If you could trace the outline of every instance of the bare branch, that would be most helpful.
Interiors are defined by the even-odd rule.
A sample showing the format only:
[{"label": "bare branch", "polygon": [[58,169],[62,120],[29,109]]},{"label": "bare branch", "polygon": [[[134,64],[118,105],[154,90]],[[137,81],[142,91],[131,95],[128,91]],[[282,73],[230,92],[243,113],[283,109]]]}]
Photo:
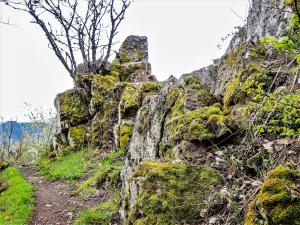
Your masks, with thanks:
[{"label": "bare branch", "polygon": [[[0,0],[0,2],[5,2],[10,7],[16,10],[27,12],[33,19],[33,23],[38,24],[45,34],[49,42],[49,46],[73,79],[78,72],[78,62],[83,62],[85,69],[79,73],[101,73],[105,68],[110,55],[119,26],[124,19],[125,13],[130,5],[132,0],[121,0],[121,2],[115,3],[115,0],[88,0],[84,1],[80,0],[21,0],[17,1],[7,0]],[[78,57],[77,51],[79,51],[81,57]]]}]

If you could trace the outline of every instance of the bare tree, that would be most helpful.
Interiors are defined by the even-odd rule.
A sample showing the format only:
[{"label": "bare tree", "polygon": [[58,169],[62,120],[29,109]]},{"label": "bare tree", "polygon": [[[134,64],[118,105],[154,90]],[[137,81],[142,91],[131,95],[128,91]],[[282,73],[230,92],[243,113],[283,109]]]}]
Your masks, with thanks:
[{"label": "bare tree", "polygon": [[45,110],[41,108],[32,109],[30,105],[26,103],[25,104],[27,108],[27,113],[26,111],[25,115],[29,120],[31,125],[29,130],[28,128],[29,136],[31,136],[32,141],[34,142],[42,148],[45,148],[50,145],[50,144],[52,140],[55,129],[55,114],[51,109],[49,110]]},{"label": "bare tree", "polygon": [[[32,23],[38,24],[46,36],[49,42],[49,46],[55,53],[57,57],[73,79],[78,72],[78,58],[82,62],[87,71],[93,73],[101,73],[105,68],[111,53],[112,47],[115,44],[114,39],[118,32],[119,26],[125,17],[125,13],[130,5],[132,0],[121,0],[116,3],[116,0],[0,0],[8,6],[16,10],[27,12],[33,19]],[[75,53],[78,51],[80,54]]]},{"label": "bare tree", "polygon": [[14,144],[13,137],[14,133],[16,128],[17,122],[16,120],[12,120],[8,121],[5,122],[3,117],[1,117],[0,126],[0,146],[1,150],[0,155],[0,160],[4,161],[5,153],[6,153],[8,157],[10,157],[13,144]]},{"label": "bare tree", "polygon": [[30,143],[30,138],[28,130],[26,127],[22,127],[20,132],[17,134],[16,135],[13,148],[13,153],[11,154],[14,158],[17,161],[23,154],[25,152],[28,150]]}]

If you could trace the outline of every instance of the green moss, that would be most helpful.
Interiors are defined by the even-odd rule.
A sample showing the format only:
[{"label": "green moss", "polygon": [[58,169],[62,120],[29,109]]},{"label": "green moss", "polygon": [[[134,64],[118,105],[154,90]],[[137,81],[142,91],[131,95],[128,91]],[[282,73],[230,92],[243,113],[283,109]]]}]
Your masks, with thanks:
[{"label": "green moss", "polygon": [[183,91],[178,88],[173,88],[168,94],[166,100],[167,103],[171,109],[170,119],[171,118],[177,117],[181,115],[182,115],[188,111],[191,110],[186,107],[186,102],[191,98],[192,98],[194,102],[196,99],[197,103],[197,107],[199,108],[204,107],[211,105],[216,102],[216,99],[211,95],[209,90],[208,88],[201,85],[199,79],[193,76],[188,76],[190,77],[187,77],[184,83],[185,91]]},{"label": "green moss", "polygon": [[159,88],[157,83],[151,82],[144,82],[140,85],[142,86],[135,85],[131,83],[127,83],[126,87],[122,95],[121,99],[122,101],[120,106],[121,110],[121,113],[122,117],[128,117],[135,116],[138,110],[141,106],[143,98],[147,96],[153,95],[158,93]]},{"label": "green moss", "polygon": [[142,99],[147,96],[158,94],[159,89],[159,85],[157,83],[151,82],[143,82],[141,87],[139,89],[140,94],[141,92],[141,97]]},{"label": "green moss", "polygon": [[118,117],[118,102],[113,99],[104,103],[103,112],[103,113],[100,112],[95,115],[92,122],[92,137],[91,141],[92,147],[113,149],[115,145],[112,141],[114,136],[113,129]]},{"label": "green moss", "polygon": [[227,56],[226,61],[226,63],[233,67],[237,65],[241,60],[242,62],[242,55],[245,49],[245,47],[241,44],[235,49],[236,50],[232,52]]},{"label": "green moss", "polygon": [[216,104],[209,107],[202,108],[198,110],[192,111],[182,115],[169,120],[166,124],[166,126],[169,126],[171,133],[170,138],[176,141],[179,141],[183,139],[188,141],[192,141],[196,140],[200,141],[208,139],[213,139],[218,137],[216,129],[222,128],[230,130],[228,126],[228,122],[230,122],[230,117],[223,116],[223,112],[221,111],[220,104]]},{"label": "green moss", "polygon": [[195,84],[199,84],[199,78],[198,80],[195,76],[191,75],[192,76],[188,76],[185,81],[184,84],[184,86],[194,85]]},{"label": "green moss", "polygon": [[102,92],[103,96],[101,103],[101,107],[98,107],[102,110],[98,110],[92,121],[92,136],[91,141],[92,147],[97,148],[109,149],[113,149],[116,147],[112,141],[114,137],[114,130],[113,132],[114,127],[117,122],[118,118],[118,107],[120,100],[122,94],[127,84],[119,82],[116,82],[113,86],[108,85],[106,91]]},{"label": "green moss", "polygon": [[94,75],[94,77],[92,87],[92,92],[91,90],[92,96],[92,103],[94,107],[101,110],[102,109],[103,111],[103,106],[106,101],[111,99],[114,98],[114,93],[113,91],[116,85],[117,81],[117,79],[113,76],[108,76]]},{"label": "green moss", "polygon": [[139,179],[141,187],[140,192],[133,208],[129,211],[127,224],[132,225],[141,225],[139,224],[156,225],[193,224],[202,222],[203,218],[200,217],[199,212],[207,206],[204,200],[212,190],[214,186],[222,184],[223,177],[216,171],[210,168],[203,166],[193,166],[182,163],[175,163],[168,161],[150,160],[152,161],[144,161],[133,174],[131,180]]},{"label": "green moss", "polygon": [[111,68],[111,75],[117,79],[119,80],[120,78],[120,72],[121,64],[119,59],[115,59],[112,63]]},{"label": "green moss", "polygon": [[[23,225],[28,223],[29,219],[33,212],[34,206],[34,190],[33,186],[29,183],[17,169],[12,167],[10,167],[0,172],[0,224],[7,225]],[[6,186],[1,191],[1,187]]]},{"label": "green moss", "polygon": [[176,87],[171,90],[166,97],[166,102],[169,108],[170,106],[171,110],[171,114],[172,112],[171,118],[176,117],[174,116],[180,115],[183,113],[182,108],[184,100],[183,98],[185,98],[183,91]]},{"label": "green moss", "polygon": [[61,121],[63,121],[72,124],[70,125],[75,125],[89,116],[89,113],[87,101],[86,97],[79,93],[75,93],[73,90],[69,90],[57,95],[57,98],[59,102],[60,106],[60,117]]},{"label": "green moss", "polygon": [[252,225],[259,224],[257,220],[258,216],[255,210],[255,206],[264,212],[267,218],[266,223],[271,225],[276,224],[287,225],[291,224],[300,225],[300,201],[297,190],[300,180],[300,170],[293,170],[281,165],[275,169],[269,172],[266,180],[261,187],[260,191],[256,199],[252,202],[247,211],[246,216],[245,225]]},{"label": "green moss", "polygon": [[130,142],[133,132],[134,125],[130,124],[124,124],[120,126],[120,147],[121,149],[125,149],[126,150],[129,146]]},{"label": "green moss", "polygon": [[232,100],[232,98],[237,88],[239,88],[240,82],[241,77],[242,73],[238,73],[232,80],[231,82],[230,80],[226,87],[226,92],[224,96],[224,108],[227,110]]},{"label": "green moss", "polygon": [[268,50],[265,45],[262,41],[259,41],[259,43],[250,49],[250,56],[254,59],[259,60],[257,61],[263,62],[265,58],[268,54]]},{"label": "green moss", "polygon": [[69,130],[69,138],[71,147],[77,149],[77,150],[85,146],[87,143],[88,130],[87,125],[83,124],[85,125],[79,125],[75,127],[71,127]]},{"label": "green moss", "polygon": [[121,99],[122,101],[120,106],[122,117],[133,116],[136,114],[141,104],[141,96],[137,86],[136,86],[132,84],[127,84],[127,85],[122,95]]},{"label": "green moss", "polygon": [[224,96],[224,107],[227,111],[230,105],[239,103],[243,104],[250,101],[255,101],[257,102],[262,100],[266,91],[265,89],[270,85],[271,77],[267,76],[261,65],[257,64],[251,63],[243,69],[236,73],[232,80],[228,82],[226,88],[226,92]]},{"label": "green moss", "polygon": [[131,81],[135,78],[133,75],[136,71],[141,69],[148,73],[151,71],[151,66],[152,65],[148,64],[147,68],[145,63],[138,63],[126,61],[118,60],[120,59],[116,59],[112,62],[111,71],[111,75],[119,80],[123,82],[133,82]]},{"label": "green moss", "polygon": [[200,84],[200,82],[198,79],[198,83],[189,84],[186,88],[187,90],[187,95],[192,95],[196,96],[198,103],[198,107],[204,107],[209,106],[215,103],[216,103],[216,99],[214,98],[212,94],[210,94],[210,89]]},{"label": "green moss", "polygon": [[177,91],[178,93],[177,97],[174,104],[171,109],[171,113],[170,117],[173,118],[184,114],[184,104],[186,101],[187,97],[184,93],[180,91],[178,92],[176,87],[176,89],[173,91],[175,92],[170,94],[175,96]]},{"label": "green moss", "polygon": [[271,77],[267,76],[265,72],[262,68],[261,65],[251,64],[250,65],[250,66],[242,72],[247,73],[248,77],[243,83],[240,90],[241,90],[239,98],[242,99],[249,98],[253,101],[261,101],[263,98],[266,92],[267,87],[269,87],[271,83],[272,79]]}]

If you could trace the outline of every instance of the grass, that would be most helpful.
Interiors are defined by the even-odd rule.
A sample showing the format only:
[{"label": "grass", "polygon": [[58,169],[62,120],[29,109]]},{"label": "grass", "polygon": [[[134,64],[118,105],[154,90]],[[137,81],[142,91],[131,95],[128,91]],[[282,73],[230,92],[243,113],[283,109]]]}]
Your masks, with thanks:
[{"label": "grass", "polygon": [[86,197],[94,193],[97,187],[106,183],[111,187],[115,187],[118,185],[120,173],[123,167],[123,161],[125,161],[121,158],[124,156],[125,152],[123,149],[118,149],[118,151],[109,154],[103,158],[99,160],[98,164],[95,168],[92,174],[95,174],[92,176],[84,182],[78,185],[78,189],[75,192],[75,194],[79,194],[82,197]]},{"label": "grass", "polygon": [[38,163],[38,166],[40,170],[40,174],[45,177],[51,180],[63,179],[66,180],[70,181],[78,179],[84,177],[85,173],[86,173],[89,162],[87,150],[83,150],[76,152],[61,156],[55,159],[42,158]]},{"label": "grass", "polygon": [[9,167],[1,172],[0,175],[0,225],[23,225],[27,224],[29,218],[33,211],[34,207],[34,189],[32,185],[26,181],[26,180],[22,175],[19,170],[13,167]]},{"label": "grass", "polygon": [[96,224],[107,225],[111,224],[111,218],[118,212],[120,204],[120,195],[116,194],[113,198],[106,202],[99,205],[92,209],[87,210],[81,213],[77,219],[74,223],[74,225],[94,225]]}]

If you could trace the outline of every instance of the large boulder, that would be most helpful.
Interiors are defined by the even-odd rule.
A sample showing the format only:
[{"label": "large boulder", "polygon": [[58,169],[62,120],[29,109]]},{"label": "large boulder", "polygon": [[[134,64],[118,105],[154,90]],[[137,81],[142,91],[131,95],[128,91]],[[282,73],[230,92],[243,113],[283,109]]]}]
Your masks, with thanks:
[{"label": "large boulder", "polygon": [[[184,223],[187,224],[200,224],[206,220],[199,213],[208,207],[212,207],[214,203],[209,203],[206,201],[212,193],[218,190],[214,188],[223,183],[223,178],[219,172],[208,167],[202,166],[192,166],[182,162],[174,162],[166,160],[146,160],[141,163],[133,174],[130,180],[130,193],[126,199],[125,206],[125,213],[128,218],[127,223],[131,225],[136,224],[159,225],[171,225]],[[137,196],[134,198],[131,196]]]}]

